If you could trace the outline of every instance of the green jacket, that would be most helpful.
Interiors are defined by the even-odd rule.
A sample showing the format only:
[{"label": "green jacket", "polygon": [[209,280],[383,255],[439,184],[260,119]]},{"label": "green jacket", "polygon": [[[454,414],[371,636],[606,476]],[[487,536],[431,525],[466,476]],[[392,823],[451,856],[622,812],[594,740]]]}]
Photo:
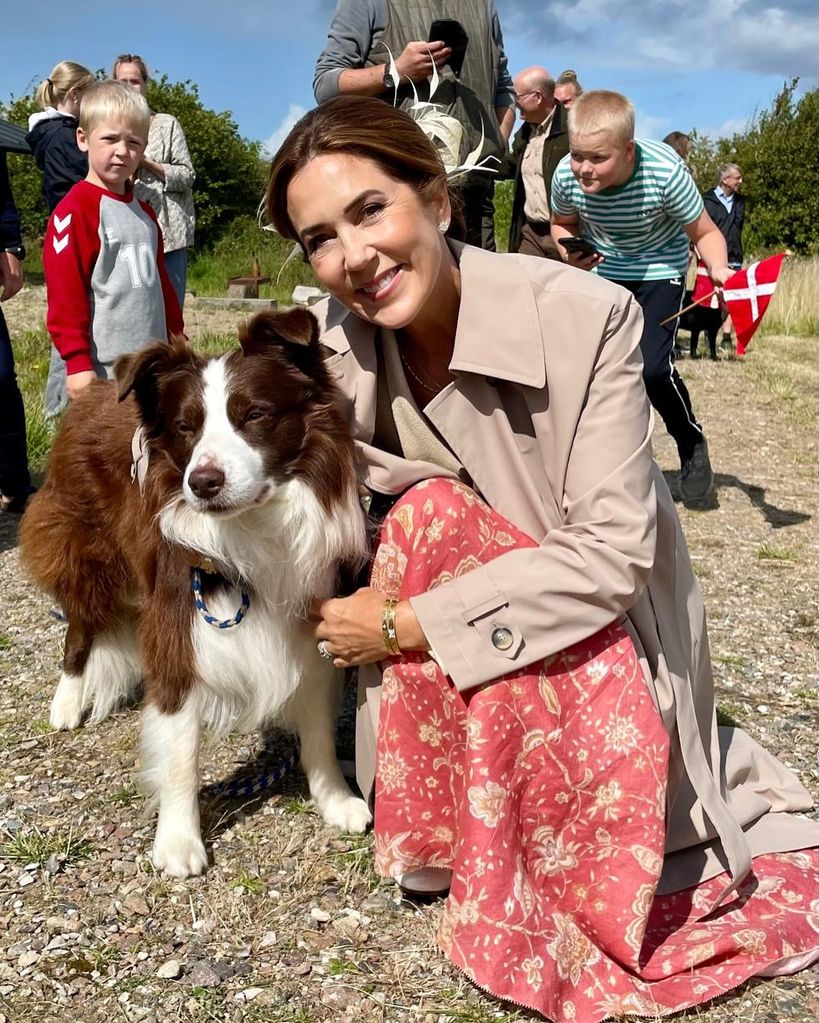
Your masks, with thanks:
[{"label": "green jacket", "polygon": [[[522,158],[533,129],[531,124],[525,122],[514,136],[511,153],[504,159],[500,172],[501,177],[514,179],[515,183],[511,217],[508,251],[515,252],[519,249],[522,229],[525,221],[524,209],[525,193],[521,172]],[[548,192],[550,192],[552,177],[559,162],[569,151],[569,141],[567,127],[567,111],[557,102],[550,130],[543,147],[543,177]]]}]

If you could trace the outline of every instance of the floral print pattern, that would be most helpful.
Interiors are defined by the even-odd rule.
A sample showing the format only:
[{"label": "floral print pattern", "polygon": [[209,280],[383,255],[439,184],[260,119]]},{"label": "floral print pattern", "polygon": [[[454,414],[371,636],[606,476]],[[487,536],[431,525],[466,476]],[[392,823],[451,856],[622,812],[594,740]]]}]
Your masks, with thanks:
[{"label": "floral print pattern", "polygon": [[[809,899],[819,888],[819,854],[816,850],[761,856],[727,904],[708,917],[702,915],[724,885],[724,875],[671,895],[656,895],[665,845],[665,795],[669,742],[630,639],[617,621],[599,633],[547,660],[465,692],[458,692],[429,654],[406,653],[384,664],[376,766],[375,842],[377,870],[392,878],[425,866],[453,868],[453,878],[437,940],[443,950],[477,984],[496,995],[538,1011],[553,1020],[594,1023],[616,1014],[665,1015],[712,999],[782,959],[819,949],[819,902]],[[532,547],[535,543],[457,482],[438,479],[420,482],[403,496],[385,519],[372,570],[372,585],[391,597],[406,598],[439,585],[499,555],[511,546]]]}]

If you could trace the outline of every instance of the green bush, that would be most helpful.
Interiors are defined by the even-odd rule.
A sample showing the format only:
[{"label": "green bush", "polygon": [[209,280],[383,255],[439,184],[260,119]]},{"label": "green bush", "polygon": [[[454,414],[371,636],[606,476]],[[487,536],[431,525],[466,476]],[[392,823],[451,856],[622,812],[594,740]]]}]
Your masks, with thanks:
[{"label": "green bush", "polygon": [[816,188],[819,158],[819,89],[815,88],[794,99],[798,78],[783,85],[769,109],[755,115],[746,131],[716,141],[694,134],[692,168],[699,187],[704,191],[717,185],[718,166],[723,163],[735,162],[742,168],[744,181],[742,192],[747,201],[746,224],[743,240],[746,252],[761,255],[788,248],[797,253],[806,255],[819,253],[819,192]]}]

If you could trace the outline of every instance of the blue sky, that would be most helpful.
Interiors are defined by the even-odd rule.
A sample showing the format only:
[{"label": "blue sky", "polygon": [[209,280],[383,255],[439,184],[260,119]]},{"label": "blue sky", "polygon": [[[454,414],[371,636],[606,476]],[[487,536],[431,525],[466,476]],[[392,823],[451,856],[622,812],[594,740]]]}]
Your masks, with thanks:
[{"label": "blue sky", "polygon": [[[659,138],[672,129],[720,135],[740,129],[756,109],[764,108],[785,79],[798,74],[808,88],[816,84],[819,18],[815,0],[718,0],[712,3],[689,0],[497,0],[511,73],[537,62],[556,75],[568,66],[576,69],[585,88],[612,88],[630,95],[638,111],[638,134]],[[160,0],[156,3],[121,5],[86,0],[45,4],[7,2],[0,39],[0,102],[25,92],[62,59],[71,58],[93,69],[109,66],[113,57],[123,51],[140,53],[151,67],[175,80],[191,79],[199,84],[201,98],[208,107],[232,112],[243,135],[275,146],[295,119],[312,105],[312,76],[315,59],[323,47],[335,0],[231,0]]]}]

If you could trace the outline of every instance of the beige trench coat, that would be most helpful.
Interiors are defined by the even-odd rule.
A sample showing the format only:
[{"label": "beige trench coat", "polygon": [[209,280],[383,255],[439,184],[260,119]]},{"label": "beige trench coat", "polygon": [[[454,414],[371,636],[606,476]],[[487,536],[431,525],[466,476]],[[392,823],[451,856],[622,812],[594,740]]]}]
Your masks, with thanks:
[{"label": "beige trench coat", "polygon": [[[629,293],[608,281],[547,260],[491,253],[452,242],[461,269],[462,297],[450,370],[457,378],[424,409],[427,417],[450,446],[490,505],[541,544],[538,549],[513,550],[484,566],[411,600],[421,625],[454,684],[463,690],[540,660],[621,619],[639,651],[649,687],[673,743],[669,773],[667,853],[660,891],[678,890],[728,868],[735,884],[747,873],[752,855],[819,845],[819,824],[786,812],[808,809],[812,801],[795,776],[738,729],[717,728],[704,610],[673,501],[651,452],[652,419],[645,394],[639,345],[643,315]],[[422,479],[443,474],[438,467],[397,457],[372,446],[376,406],[376,329],[332,300],[317,308],[330,367],[345,398],[367,488],[391,495]],[[372,723],[357,733],[359,783],[367,793],[373,777]],[[379,675],[362,669],[359,701],[377,722]],[[497,625],[511,630],[516,641],[506,652],[494,648],[491,635]]]}]

